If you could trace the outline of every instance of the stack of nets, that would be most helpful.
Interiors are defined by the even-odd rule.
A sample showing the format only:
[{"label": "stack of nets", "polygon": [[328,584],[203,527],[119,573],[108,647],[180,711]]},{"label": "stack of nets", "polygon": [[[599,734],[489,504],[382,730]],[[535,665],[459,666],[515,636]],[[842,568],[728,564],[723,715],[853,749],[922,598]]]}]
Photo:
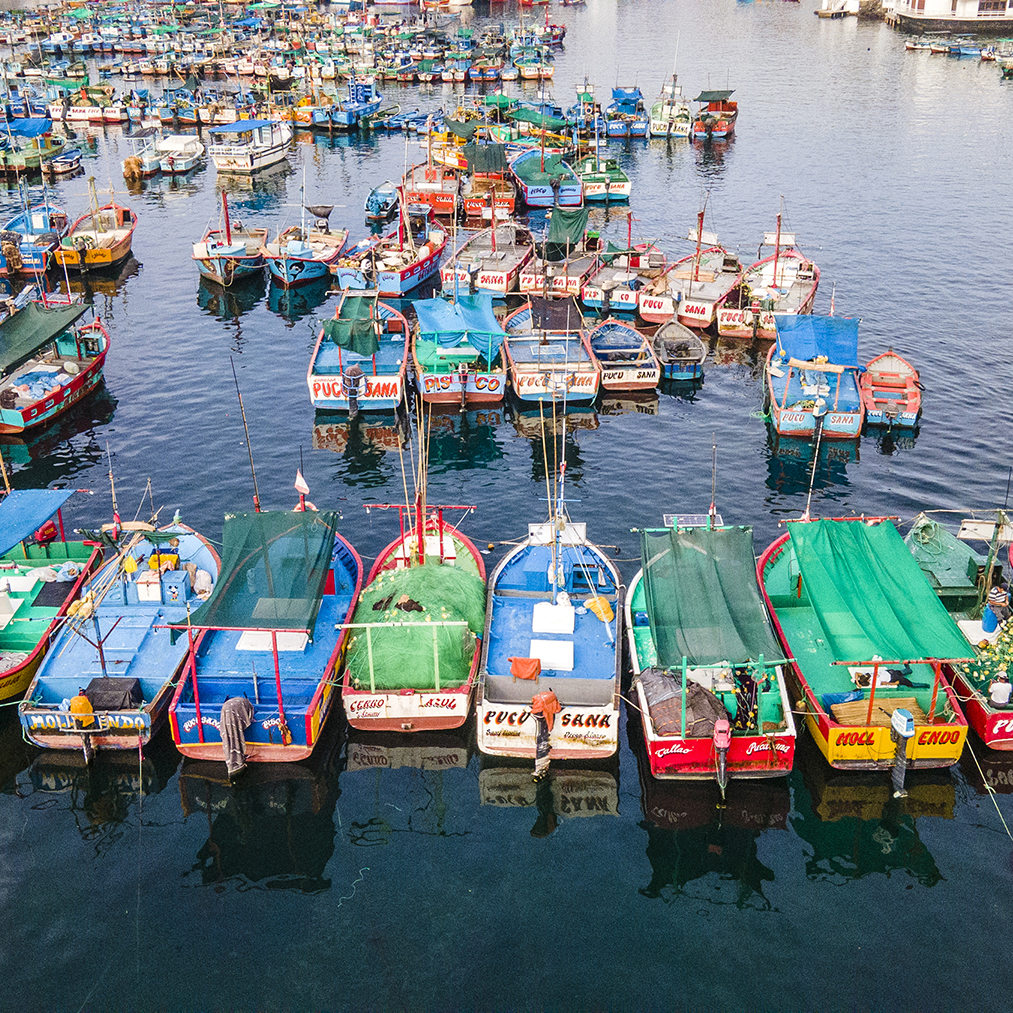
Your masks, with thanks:
[{"label": "stack of nets", "polygon": [[375,627],[368,630],[352,629],[346,661],[352,687],[370,690],[370,647],[372,656],[373,685],[378,692],[404,689],[431,690],[437,689],[433,623],[462,621],[468,625],[435,627],[440,689],[456,688],[466,683],[476,647],[476,637],[483,632],[485,612],[485,584],[478,576],[454,566],[436,562],[383,573],[362,592],[353,620],[357,624],[373,623],[410,624]]}]

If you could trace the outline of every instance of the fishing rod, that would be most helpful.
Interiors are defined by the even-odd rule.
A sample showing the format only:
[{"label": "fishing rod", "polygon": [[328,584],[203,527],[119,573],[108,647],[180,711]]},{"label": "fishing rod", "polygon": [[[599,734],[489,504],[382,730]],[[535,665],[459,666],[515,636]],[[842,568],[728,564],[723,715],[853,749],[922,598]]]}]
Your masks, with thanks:
[{"label": "fishing rod", "polygon": [[261,509],[260,504],[259,491],[256,476],[248,426],[245,410],[236,372],[233,357],[229,356],[234,378],[245,434],[254,489],[253,497],[255,512],[259,513]]}]

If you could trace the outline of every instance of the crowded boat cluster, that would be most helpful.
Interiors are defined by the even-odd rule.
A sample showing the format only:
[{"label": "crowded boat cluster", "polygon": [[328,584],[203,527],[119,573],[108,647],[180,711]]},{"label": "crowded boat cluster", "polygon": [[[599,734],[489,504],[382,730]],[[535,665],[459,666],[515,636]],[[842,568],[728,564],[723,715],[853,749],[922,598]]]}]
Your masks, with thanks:
[{"label": "crowded boat cluster", "polygon": [[[604,107],[585,79],[568,109],[491,90],[450,111],[404,112],[384,99],[382,82],[547,79],[565,30],[549,21],[480,33],[352,14],[299,18],[268,0],[226,17],[199,7],[173,24],[134,12],[9,16],[5,165],[61,173],[79,168],[51,121],[131,122],[127,180],[202,172],[208,157],[219,175],[253,175],[290,159],[295,129],[415,132],[422,147],[398,180],[380,180],[362,197],[368,234],[352,243],[350,227],[331,225],[335,204],[308,203],[304,181],[298,224],[233,219],[224,187],[217,219],[192,244],[192,261],[205,282],[232,292],[265,276],[281,290],[329,281],[338,303],[320,327],[307,369],[308,396],[318,413],[414,412],[423,435],[437,403],[462,409],[512,399],[541,418],[549,510],[487,575],[485,554],[460,530],[471,507],[428,502],[426,439],[396,438],[410,458],[400,502],[369,506],[398,511],[399,535],[385,547],[367,546],[371,570],[337,529],[337,512],[313,508],[301,473],[297,510],[227,513],[221,550],[181,521],[121,522],[113,497],[113,522],[69,541],[60,516],[68,491],[14,490],[0,504],[0,698],[17,699],[24,735],[40,747],[84,751],[141,748],[164,723],[183,755],[224,761],[232,778],[250,763],[306,759],[338,709],[354,728],[407,734],[462,726],[474,709],[481,752],[531,760],[538,780],[552,760],[599,759],[616,754],[621,701],[639,710],[653,777],[729,780],[790,772],[800,716],[830,764],[848,770],[892,769],[898,794],[907,768],[949,767],[959,759],[970,725],[991,748],[1013,749],[1008,663],[1013,632],[1000,552],[1013,564],[1013,529],[1006,515],[967,520],[957,538],[925,513],[903,539],[890,518],[812,519],[807,512],[755,560],[751,528],[724,524],[714,505],[702,516],[673,514],[640,531],[642,568],[630,582],[566,509],[566,466],[551,467],[545,425],[604,393],[651,392],[666,380],[700,384],[712,339],[762,343],[765,411],[776,434],[819,445],[823,439],[856,440],[868,425],[913,431],[923,411],[918,371],[893,349],[860,363],[857,320],[812,312],[821,274],[777,212],[751,264],[708,232],[706,206],[688,224],[682,253],[634,237],[634,181],[607,148],[612,138],[722,145],[733,137],[740,109],[727,89],[686,98],[673,71],[650,108],[638,86],[616,86]],[[47,423],[98,387],[111,335],[72,295],[51,296],[46,275],[109,271],[129,257],[140,216],[115,198],[102,204],[92,180],[89,207],[75,219],[52,199],[30,200],[0,230],[0,271],[29,280],[1,323],[0,433],[20,433]],[[81,58],[93,56],[101,73],[174,75],[184,82],[157,95],[81,83]],[[625,208],[625,236],[608,238],[591,226],[590,205]],[[213,74],[262,80],[237,87],[198,80]]]}]

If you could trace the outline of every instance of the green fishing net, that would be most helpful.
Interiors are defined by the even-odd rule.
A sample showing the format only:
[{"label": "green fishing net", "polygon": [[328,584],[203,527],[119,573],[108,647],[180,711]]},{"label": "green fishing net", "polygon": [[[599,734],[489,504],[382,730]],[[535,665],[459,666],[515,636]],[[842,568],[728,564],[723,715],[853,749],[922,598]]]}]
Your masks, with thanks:
[{"label": "green fishing net", "polygon": [[[362,690],[385,691],[405,689],[430,690],[457,688],[466,682],[477,645],[475,638],[483,632],[485,613],[485,584],[478,576],[455,566],[435,562],[382,573],[363,591],[352,622],[356,624],[392,624],[352,630],[346,662],[352,687]],[[463,622],[467,625],[433,626],[441,622]]]}]

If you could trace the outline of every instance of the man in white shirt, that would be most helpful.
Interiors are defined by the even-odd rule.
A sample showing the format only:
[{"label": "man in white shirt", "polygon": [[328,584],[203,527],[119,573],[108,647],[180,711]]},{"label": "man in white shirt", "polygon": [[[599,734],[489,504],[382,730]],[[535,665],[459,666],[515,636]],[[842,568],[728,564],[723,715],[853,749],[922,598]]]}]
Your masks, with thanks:
[{"label": "man in white shirt", "polygon": [[1008,705],[1010,701],[1011,693],[1013,693],[1013,685],[1010,684],[1006,671],[1002,670],[997,675],[995,681],[992,682],[989,688],[992,703],[1002,706]]}]

